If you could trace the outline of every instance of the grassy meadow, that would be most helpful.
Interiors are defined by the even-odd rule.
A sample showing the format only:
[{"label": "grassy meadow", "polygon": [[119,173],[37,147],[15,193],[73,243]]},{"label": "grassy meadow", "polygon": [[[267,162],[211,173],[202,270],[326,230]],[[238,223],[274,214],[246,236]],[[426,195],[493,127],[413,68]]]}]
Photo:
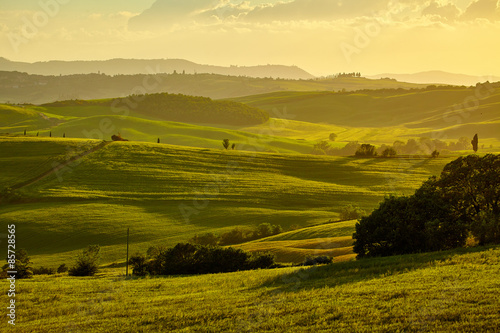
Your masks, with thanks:
[{"label": "grassy meadow", "polygon": [[[111,272],[91,278],[72,278],[65,276],[40,276],[18,282],[18,316],[16,331],[23,332],[178,332],[496,332],[500,324],[500,285],[497,277],[500,266],[500,249],[496,247],[463,249],[443,252],[368,259],[304,268],[288,268],[198,276],[127,279]],[[3,305],[8,299],[3,293],[0,298]]]},{"label": "grassy meadow", "polygon": [[[338,137],[331,145],[339,148],[351,141],[380,145],[425,136],[450,142],[479,133],[481,154],[500,151],[499,88],[489,90],[471,107],[463,103],[476,94],[474,88],[444,88],[425,90],[385,90],[336,93],[329,91],[289,91],[242,97],[234,100],[268,111],[272,117],[267,123],[253,126],[167,122],[145,112],[94,105],[64,107],[0,104],[0,244],[9,224],[16,224],[16,246],[27,250],[35,267],[57,268],[60,264],[73,265],[76,255],[89,245],[101,245],[101,272],[93,278],[76,278],[61,274],[18,281],[18,332],[257,332],[497,332],[500,324],[499,247],[476,247],[444,252],[359,260],[353,260],[352,239],[356,221],[339,221],[342,207],[354,204],[369,213],[388,195],[410,195],[430,176],[439,175],[444,166],[466,151],[443,154],[438,159],[425,156],[402,156],[391,158],[360,158],[310,155],[314,145],[334,132]],[[196,276],[125,278],[126,234],[130,227],[130,253],[144,253],[150,246],[173,246],[205,232],[224,233],[237,227],[246,228],[264,223],[281,226],[286,232],[234,246],[249,251],[271,251],[282,264],[300,263],[308,256],[329,255],[335,259],[332,265],[302,268],[296,267]],[[276,84],[290,84],[281,90],[300,90],[305,82],[272,80]],[[118,133],[131,142],[103,142]],[[236,150],[223,150],[222,138],[236,144]],[[307,86],[321,88],[322,81],[307,81]],[[1,293],[0,300],[6,305],[8,295]]]},{"label": "grassy meadow", "polygon": [[[254,153],[182,147],[163,144],[150,144],[134,142],[111,143],[32,184],[15,190],[13,203],[0,205],[1,227],[16,223],[21,245],[32,255],[36,265],[48,265],[56,267],[63,262],[69,263],[77,252],[91,244],[103,246],[103,263],[122,262],[127,227],[131,229],[132,251],[144,251],[151,245],[174,245],[178,242],[187,240],[197,233],[212,232],[224,232],[238,226],[250,226],[266,222],[280,225],[286,230],[293,225],[305,227],[328,223],[337,220],[342,207],[353,203],[369,212],[388,194],[410,194],[430,176],[439,174],[442,168],[451,158],[432,159],[423,157],[384,159],[366,159],[289,154]],[[5,137],[0,140],[2,168],[10,180],[10,186],[44,172],[52,166],[64,163],[70,157],[97,145],[99,141],[52,138],[13,138]],[[294,246],[285,246],[285,258],[294,257],[299,260]],[[343,233],[329,237],[350,236],[352,229],[343,229]],[[23,163],[22,156],[30,156],[29,163]],[[299,251],[302,258],[308,251]],[[270,247],[265,244],[261,244],[264,250]]]}]

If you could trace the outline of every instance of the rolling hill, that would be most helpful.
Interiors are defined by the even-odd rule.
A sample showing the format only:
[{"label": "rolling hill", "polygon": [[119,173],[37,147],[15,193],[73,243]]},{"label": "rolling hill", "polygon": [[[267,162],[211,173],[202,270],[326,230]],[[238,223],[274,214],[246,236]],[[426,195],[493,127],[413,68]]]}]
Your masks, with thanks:
[{"label": "rolling hill", "polygon": [[[69,260],[78,251],[90,244],[99,244],[103,247],[105,263],[120,260],[127,228],[131,228],[132,251],[145,251],[150,245],[171,245],[188,239],[197,233],[226,231],[237,226],[254,225],[265,222],[281,225],[285,229],[295,224],[305,227],[324,223],[337,218],[341,208],[349,204],[355,204],[368,211],[375,208],[384,195],[392,193],[411,193],[431,175],[436,175],[450,159],[407,158],[397,159],[367,159],[320,157],[305,155],[286,155],[190,148],[160,144],[126,142],[109,144],[78,160],[71,159],[95,147],[101,141],[52,138],[15,138],[1,137],[0,142],[0,166],[3,170],[2,185],[1,226],[16,223],[19,238],[37,263],[51,265]],[[57,167],[69,161],[66,166],[32,184],[10,192],[6,189]]]},{"label": "rolling hill", "polygon": [[53,61],[29,63],[25,62],[16,62],[0,57],[0,71],[10,71],[25,72],[30,74],[43,75],[65,75],[80,74],[103,73],[110,75],[120,75],[151,74],[152,70],[156,73],[172,73],[174,72],[191,74],[202,73],[237,76],[282,78],[295,80],[302,79],[313,79],[314,76],[295,66],[272,65],[258,66],[235,66],[227,67],[198,64],[187,60],[181,59],[113,59],[101,61]]},{"label": "rolling hill", "polygon": [[375,79],[388,78],[395,79],[399,81],[423,84],[438,84],[461,85],[471,86],[477,83],[482,83],[486,81],[494,82],[500,80],[500,77],[492,76],[477,76],[444,72],[442,71],[427,71],[413,74],[401,74],[387,73],[369,76],[369,78]]},{"label": "rolling hill", "polygon": [[[232,100],[250,105],[271,112],[275,109],[287,109],[288,118],[299,121],[321,124],[325,123],[348,128],[369,128],[375,131],[384,128],[391,128],[414,133],[407,133],[413,136],[418,135],[441,139],[457,139],[462,136],[472,137],[477,132],[482,138],[498,141],[500,133],[500,83],[494,83],[467,88],[459,87],[438,87],[416,90],[369,90],[347,93],[319,92],[281,92],[238,98]],[[375,135],[373,141],[377,140]]]},{"label": "rolling hill", "polygon": [[155,71],[145,74],[116,75],[112,76],[103,74],[79,74],[56,76],[31,75],[26,73],[0,71],[0,102],[39,104],[71,99],[98,99],[128,96],[132,94],[157,93],[173,93],[209,97],[215,99],[238,97],[280,91],[331,91],[386,88],[409,88],[426,87],[422,85],[398,82],[392,79],[378,80],[373,80],[362,78],[350,78],[295,80],[273,79],[268,75],[264,78],[253,78],[245,76],[232,76],[216,74],[177,74]]}]

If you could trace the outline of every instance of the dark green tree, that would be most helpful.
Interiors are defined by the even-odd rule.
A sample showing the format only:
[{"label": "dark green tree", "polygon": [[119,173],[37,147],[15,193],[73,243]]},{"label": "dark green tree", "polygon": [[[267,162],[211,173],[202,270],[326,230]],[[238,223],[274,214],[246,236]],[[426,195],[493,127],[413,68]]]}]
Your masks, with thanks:
[{"label": "dark green tree", "polygon": [[355,154],[355,156],[362,157],[373,157],[377,155],[376,151],[376,147],[370,144],[362,144],[361,147],[359,147]]},{"label": "dark green tree", "polygon": [[478,150],[478,136],[476,133],[472,141],[471,142],[471,143],[473,147],[474,152],[476,153]]},{"label": "dark green tree", "polygon": [[397,155],[397,153],[395,149],[391,147],[388,148],[387,148],[382,152],[382,156],[385,157],[393,157]]},{"label": "dark green tree", "polygon": [[223,147],[227,150],[229,148],[230,144],[230,140],[228,139],[224,139],[222,145],[223,143]]},{"label": "dark green tree", "polygon": [[441,195],[451,206],[453,211],[453,215],[469,226],[472,232],[478,239],[480,243],[495,242],[500,242],[499,228],[500,224],[500,155],[489,154],[482,157],[475,155],[470,155],[456,159],[445,166],[439,178],[432,180],[432,184]]},{"label": "dark green tree", "polygon": [[213,233],[207,233],[200,235],[195,235],[192,239],[191,237],[190,243],[201,245],[206,245],[215,246],[219,244],[220,238],[219,236]]},{"label": "dark green tree", "polygon": [[15,268],[10,267],[10,264],[5,264],[2,268],[5,275],[7,271],[14,271],[18,272],[15,275],[16,279],[20,279],[31,278],[33,275],[33,271],[32,262],[30,257],[25,249],[19,249],[15,251]]},{"label": "dark green tree", "polygon": [[100,245],[91,245],[76,257],[76,265],[69,269],[69,275],[74,276],[94,276],[98,272],[100,255]]}]

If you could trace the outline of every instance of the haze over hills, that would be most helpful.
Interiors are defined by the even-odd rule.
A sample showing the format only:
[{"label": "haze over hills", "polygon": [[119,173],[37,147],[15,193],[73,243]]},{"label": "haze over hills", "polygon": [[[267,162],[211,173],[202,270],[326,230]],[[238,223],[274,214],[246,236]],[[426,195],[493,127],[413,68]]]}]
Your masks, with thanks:
[{"label": "haze over hills", "polygon": [[184,72],[188,74],[201,73],[206,73],[237,76],[260,77],[267,77],[291,79],[313,79],[313,75],[298,67],[294,66],[274,65],[252,66],[233,66],[227,67],[198,64],[187,60],[179,59],[153,59],[149,60],[137,59],[114,59],[102,61],[54,61],[29,63],[25,62],[16,62],[0,57],[0,71],[14,71],[25,72],[30,74],[47,75],[64,75],[79,74],[104,73],[108,75],[129,74],[147,74],[170,73],[176,72],[180,73]]},{"label": "haze over hills", "polygon": [[423,88],[425,85],[398,82],[392,79],[376,80],[357,77],[345,77],[330,79],[292,80],[265,78],[253,78],[245,76],[232,76],[216,74],[172,74],[148,74],[122,75],[86,74],[46,76],[15,72],[0,72],[0,102],[39,104],[71,99],[96,99],[122,97],[133,94],[156,93],[164,92],[207,97],[215,99],[231,98],[282,91],[329,91],[392,88]]},{"label": "haze over hills", "polygon": [[395,79],[398,81],[422,84],[438,84],[461,85],[471,86],[479,82],[483,83],[487,81],[493,82],[500,81],[500,77],[492,76],[475,76],[462,74],[450,73],[442,71],[427,71],[411,74],[402,74],[386,73],[370,76],[367,77],[374,79],[389,78]]}]

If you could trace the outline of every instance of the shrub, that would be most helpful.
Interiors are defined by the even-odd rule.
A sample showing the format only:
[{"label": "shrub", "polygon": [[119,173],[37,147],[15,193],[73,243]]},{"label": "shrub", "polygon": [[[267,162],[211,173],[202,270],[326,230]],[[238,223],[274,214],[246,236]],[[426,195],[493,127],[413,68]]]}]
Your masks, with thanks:
[{"label": "shrub", "polygon": [[387,148],[382,152],[382,156],[385,157],[393,157],[397,155],[397,153],[395,149],[391,147],[388,148]]},{"label": "shrub", "polygon": [[57,273],[63,273],[68,272],[68,266],[67,268],[66,264],[61,264],[57,269]]},{"label": "shrub", "polygon": [[32,263],[28,255],[27,251],[23,249],[15,250],[15,269],[11,269],[10,264],[5,264],[2,268],[2,275],[5,276],[7,271],[16,271],[15,278],[20,279],[30,278],[33,276],[33,272]]},{"label": "shrub", "polygon": [[100,256],[100,245],[91,245],[80,254],[77,257],[75,266],[69,269],[69,275],[74,276],[94,276],[98,271],[98,263]]},{"label": "shrub", "polygon": [[207,233],[200,235],[196,235],[192,238],[191,238],[189,242],[194,244],[205,245],[217,246],[221,238],[219,236],[213,233]]},{"label": "shrub", "polygon": [[321,264],[330,264],[333,262],[333,258],[327,256],[309,257],[308,255],[302,265],[307,266],[311,266]]},{"label": "shrub", "polygon": [[355,156],[360,157],[373,157],[377,155],[376,151],[376,147],[372,145],[368,144],[362,144],[357,150],[355,153]]},{"label": "shrub", "polygon": [[255,252],[251,254],[250,258],[248,258],[247,269],[253,270],[256,269],[264,269],[273,267],[275,264],[275,256],[273,253],[267,252],[264,253],[260,252]]},{"label": "shrub", "polygon": [[34,269],[33,270],[33,274],[36,275],[51,275],[55,274],[56,270],[53,268],[46,268],[42,266],[41,267]]},{"label": "shrub", "polygon": [[144,276],[148,274],[149,268],[148,262],[145,256],[138,253],[129,258],[129,263],[132,267],[133,268],[133,272],[132,273],[137,276]]},{"label": "shrub", "polygon": [[340,215],[340,219],[345,221],[350,220],[355,220],[360,218],[366,214],[366,212],[360,208],[351,204],[350,205],[344,206],[341,210]]},{"label": "shrub", "polygon": [[146,271],[152,274],[163,275],[198,274],[230,272],[252,269],[263,268],[268,268],[274,266],[274,255],[267,253],[258,253],[250,254],[240,249],[207,246],[179,243],[175,247],[167,249],[161,252],[150,262],[146,264],[143,256],[138,255],[134,257],[134,275],[136,266],[139,272],[143,272],[140,268],[145,267]]}]

